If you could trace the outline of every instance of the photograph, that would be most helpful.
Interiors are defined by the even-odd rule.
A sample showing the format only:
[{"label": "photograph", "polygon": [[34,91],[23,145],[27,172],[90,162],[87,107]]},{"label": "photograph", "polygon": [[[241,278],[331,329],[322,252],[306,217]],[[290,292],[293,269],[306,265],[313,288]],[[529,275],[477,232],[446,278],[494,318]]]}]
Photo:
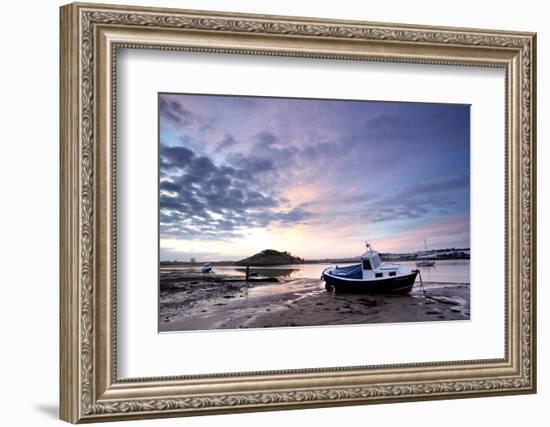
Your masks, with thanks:
[{"label": "photograph", "polygon": [[209,94],[158,93],[159,176],[159,332],[449,321],[470,320],[470,105],[347,99],[318,99]]}]

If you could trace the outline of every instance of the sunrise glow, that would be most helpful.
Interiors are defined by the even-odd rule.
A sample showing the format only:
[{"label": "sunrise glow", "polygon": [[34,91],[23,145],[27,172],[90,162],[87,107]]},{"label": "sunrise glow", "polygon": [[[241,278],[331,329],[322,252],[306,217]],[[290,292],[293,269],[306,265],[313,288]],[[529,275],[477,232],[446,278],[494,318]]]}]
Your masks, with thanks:
[{"label": "sunrise glow", "polygon": [[306,259],[319,259],[357,256],[363,251],[364,240],[370,240],[380,252],[403,252],[423,250],[425,237],[433,248],[470,247],[470,167],[469,106],[462,105],[222,96],[161,94],[159,98],[160,148],[160,236],[161,260],[188,260],[192,258],[207,261],[238,260],[268,248],[285,251]]}]

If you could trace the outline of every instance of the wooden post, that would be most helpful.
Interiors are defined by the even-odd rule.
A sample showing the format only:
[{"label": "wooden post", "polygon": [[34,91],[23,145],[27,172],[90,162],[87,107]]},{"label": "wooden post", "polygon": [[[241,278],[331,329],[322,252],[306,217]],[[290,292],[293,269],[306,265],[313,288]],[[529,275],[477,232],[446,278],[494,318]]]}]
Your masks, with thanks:
[{"label": "wooden post", "polygon": [[246,267],[246,280],[248,283],[249,277],[250,267],[248,264]]}]

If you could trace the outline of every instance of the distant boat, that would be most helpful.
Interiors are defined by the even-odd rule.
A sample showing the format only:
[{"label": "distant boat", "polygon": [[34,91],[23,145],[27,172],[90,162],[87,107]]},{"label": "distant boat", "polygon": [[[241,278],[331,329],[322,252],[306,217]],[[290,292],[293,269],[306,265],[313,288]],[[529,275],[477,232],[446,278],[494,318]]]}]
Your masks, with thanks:
[{"label": "distant boat", "polygon": [[[415,262],[417,266],[426,267],[430,267],[435,266],[435,261],[431,259],[435,256],[432,254],[426,254],[418,257],[416,258],[420,261]],[[426,252],[428,252],[427,247],[426,239],[424,239],[425,249]]]},{"label": "distant boat", "polygon": [[361,257],[361,263],[355,265],[343,267],[329,267],[323,271],[322,277],[325,282],[325,287],[328,291],[362,293],[409,293],[412,289],[414,285],[418,271],[404,268],[397,264],[381,263],[378,252],[374,251],[369,243],[366,243],[367,250]]},{"label": "distant boat", "polygon": [[202,271],[203,273],[207,273],[211,272],[213,267],[211,263],[205,263],[202,267]]}]

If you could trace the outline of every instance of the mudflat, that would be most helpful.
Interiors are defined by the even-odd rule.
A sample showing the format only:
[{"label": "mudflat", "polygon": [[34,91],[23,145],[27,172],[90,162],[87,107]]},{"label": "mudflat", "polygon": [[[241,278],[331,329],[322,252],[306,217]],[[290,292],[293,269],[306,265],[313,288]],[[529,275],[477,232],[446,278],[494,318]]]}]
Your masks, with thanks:
[{"label": "mudflat", "polygon": [[310,326],[438,321],[470,320],[470,287],[468,283],[451,283],[425,282],[423,291],[417,284],[410,294],[341,294],[325,291],[323,280],[306,278],[288,279],[257,276],[251,278],[248,282],[241,277],[212,273],[205,274],[187,271],[160,273],[159,332],[202,330]]}]

